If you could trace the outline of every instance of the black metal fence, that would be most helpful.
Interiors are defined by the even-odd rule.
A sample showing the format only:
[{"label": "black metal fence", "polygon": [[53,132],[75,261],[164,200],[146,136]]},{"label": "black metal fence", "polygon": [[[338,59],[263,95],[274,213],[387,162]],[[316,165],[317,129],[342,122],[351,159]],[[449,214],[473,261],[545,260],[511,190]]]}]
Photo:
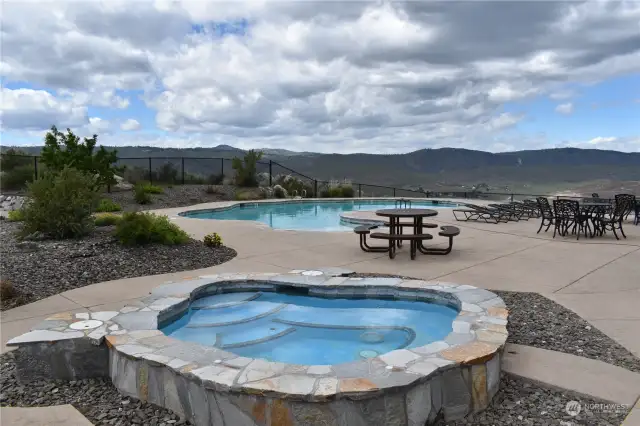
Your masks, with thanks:
[{"label": "black metal fence", "polygon": [[[298,195],[302,197],[332,197],[331,189],[337,186],[350,187],[350,192],[343,195],[350,197],[382,197],[483,199],[499,201],[515,201],[539,197],[572,198],[581,199],[585,197],[517,193],[473,191],[441,191],[419,190],[355,182],[324,181],[308,176],[272,160],[258,161],[256,165],[259,184],[263,186],[286,185],[287,176],[295,176],[299,182],[291,195]],[[215,185],[227,182],[235,176],[232,164],[233,159],[213,157],[209,158],[195,157],[148,157],[128,158],[118,158],[116,164],[125,181],[135,184],[140,181],[147,181],[154,184],[182,185],[187,184],[204,184]],[[25,188],[26,183],[38,178],[44,169],[38,156],[8,154],[2,153],[2,166],[4,170],[0,183],[2,190],[19,192]]]}]

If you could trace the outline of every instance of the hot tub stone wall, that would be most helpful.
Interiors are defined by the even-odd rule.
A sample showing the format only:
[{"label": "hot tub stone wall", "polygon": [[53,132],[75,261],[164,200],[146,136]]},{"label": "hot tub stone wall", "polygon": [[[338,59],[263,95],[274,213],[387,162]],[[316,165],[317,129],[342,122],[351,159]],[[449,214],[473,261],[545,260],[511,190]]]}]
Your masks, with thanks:
[{"label": "hot tub stone wall", "polygon": [[[450,421],[484,409],[498,390],[501,354],[507,337],[507,311],[502,300],[493,293],[467,285],[388,278],[347,278],[348,271],[336,267],[314,271],[293,270],[287,274],[224,274],[165,284],[155,289],[152,294],[117,311],[57,315],[46,320],[32,331],[7,343],[19,347],[18,371],[21,381],[39,378],[73,379],[108,375],[122,393],[169,408],[199,425],[247,426],[286,425],[425,425],[441,418]],[[294,365],[242,357],[216,348],[173,339],[158,331],[158,325],[178,318],[188,308],[190,301],[208,295],[231,291],[274,291],[281,285],[307,288],[310,295],[329,297],[382,297],[436,302],[455,307],[459,312],[446,339],[422,347],[396,350],[371,359],[329,366]]]}]

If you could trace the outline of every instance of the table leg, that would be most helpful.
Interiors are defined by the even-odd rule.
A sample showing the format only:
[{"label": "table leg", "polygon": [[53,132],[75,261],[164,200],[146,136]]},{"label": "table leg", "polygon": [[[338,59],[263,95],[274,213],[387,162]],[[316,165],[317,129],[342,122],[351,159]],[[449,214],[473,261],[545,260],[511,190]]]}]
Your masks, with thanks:
[{"label": "table leg", "polygon": [[[397,218],[392,218],[393,223],[395,223],[395,228],[393,232],[394,234],[398,235],[402,235],[402,226],[400,226],[400,219],[396,217]],[[402,240],[397,240],[395,243],[398,248],[402,248]]]}]

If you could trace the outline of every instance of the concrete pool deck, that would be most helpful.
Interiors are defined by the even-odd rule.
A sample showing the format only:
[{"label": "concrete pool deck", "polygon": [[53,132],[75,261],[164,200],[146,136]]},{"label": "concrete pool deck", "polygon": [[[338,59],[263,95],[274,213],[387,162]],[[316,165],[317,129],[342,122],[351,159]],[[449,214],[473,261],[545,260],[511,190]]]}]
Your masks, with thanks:
[{"label": "concrete pool deck", "polygon": [[[536,234],[540,219],[503,224],[489,224],[477,222],[456,222],[450,209],[439,209],[439,215],[429,221],[441,224],[455,224],[463,232],[455,239],[452,253],[446,256],[420,256],[414,261],[410,260],[407,249],[400,250],[395,259],[391,261],[386,254],[364,253],[359,249],[357,236],[350,232],[314,232],[274,230],[265,225],[247,221],[220,221],[179,217],[178,213],[189,210],[222,207],[232,204],[227,202],[153,211],[173,217],[174,222],[198,239],[211,232],[219,232],[225,244],[237,250],[239,256],[219,266],[192,271],[109,281],[72,290],[23,306],[2,312],[0,316],[2,351],[6,351],[5,342],[11,338],[23,333],[51,314],[68,311],[101,311],[118,309],[126,305],[127,301],[147,295],[152,288],[166,281],[224,272],[284,272],[294,269],[310,269],[328,266],[344,267],[359,272],[398,274],[422,279],[467,284],[488,289],[538,292],[572,310],[636,355],[640,356],[640,238],[640,226],[635,226],[629,221],[623,226],[628,239],[618,241],[611,235],[595,238],[557,237],[553,240],[551,232]],[[434,237],[433,243],[446,244],[445,238]]]}]

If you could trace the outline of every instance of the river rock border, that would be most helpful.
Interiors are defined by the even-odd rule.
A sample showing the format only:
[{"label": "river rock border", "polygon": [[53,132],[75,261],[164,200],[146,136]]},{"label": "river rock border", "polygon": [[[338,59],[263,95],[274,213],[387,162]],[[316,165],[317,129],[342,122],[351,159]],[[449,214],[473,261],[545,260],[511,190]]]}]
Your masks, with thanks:
[{"label": "river rock border", "polygon": [[[349,425],[429,425],[441,418],[451,421],[485,409],[498,389],[501,356],[507,337],[506,327],[508,314],[503,301],[492,292],[466,285],[394,278],[350,278],[351,271],[338,268],[325,268],[317,270],[297,270],[284,274],[220,274],[167,283],[154,289],[150,295],[117,311],[57,314],[49,318],[29,332],[9,341],[8,346],[17,346],[16,359],[19,379],[23,381],[45,378],[73,380],[107,375],[122,393],[171,409],[198,425]],[[216,348],[179,340],[164,335],[157,327],[181,316],[193,300],[209,295],[233,291],[275,291],[280,285],[308,289],[309,296],[387,298],[435,302],[456,308],[460,313],[453,322],[453,330],[445,339],[421,347],[395,350],[370,359],[335,365],[295,365],[243,357]]]}]

